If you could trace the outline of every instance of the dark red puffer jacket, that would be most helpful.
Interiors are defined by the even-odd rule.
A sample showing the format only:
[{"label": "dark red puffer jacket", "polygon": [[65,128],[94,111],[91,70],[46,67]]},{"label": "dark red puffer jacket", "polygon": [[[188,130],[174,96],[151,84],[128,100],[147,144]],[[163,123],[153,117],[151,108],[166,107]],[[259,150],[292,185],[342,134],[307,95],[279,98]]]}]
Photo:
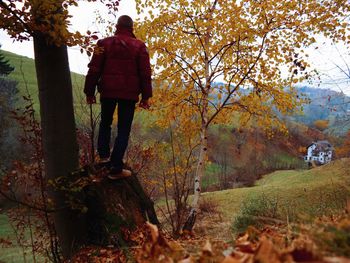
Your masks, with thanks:
[{"label": "dark red puffer jacket", "polygon": [[152,95],[151,71],[149,54],[144,43],[136,38],[132,32],[126,29],[118,29],[116,35],[97,41],[98,49],[94,54],[91,61],[88,66],[89,68],[85,81],[84,93],[88,96],[94,96],[96,86],[100,94],[101,98],[115,98],[133,100],[138,102],[140,93],[143,99],[149,99]]}]

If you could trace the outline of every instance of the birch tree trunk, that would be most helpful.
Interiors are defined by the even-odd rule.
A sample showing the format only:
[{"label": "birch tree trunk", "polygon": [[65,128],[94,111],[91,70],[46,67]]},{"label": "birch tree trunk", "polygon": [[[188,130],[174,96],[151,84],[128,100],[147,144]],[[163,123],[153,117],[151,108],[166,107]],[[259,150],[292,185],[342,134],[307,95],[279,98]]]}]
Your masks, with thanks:
[{"label": "birch tree trunk", "polygon": [[205,171],[205,167],[207,156],[207,127],[205,122],[203,121],[201,129],[201,139],[200,152],[194,180],[194,196],[190,213],[184,225],[183,230],[184,231],[192,231],[193,227],[195,223],[197,214],[198,212],[198,208],[199,200],[201,192],[201,182],[202,178],[204,175]]},{"label": "birch tree trunk", "polygon": [[[198,207],[201,190],[201,180],[204,175],[205,171],[205,167],[207,159],[207,146],[208,138],[207,140],[208,122],[208,103],[208,99],[211,87],[210,65],[209,56],[210,34],[211,30],[211,26],[209,26],[205,35],[204,40],[204,44],[201,40],[201,43],[204,49],[204,58],[205,80],[205,86],[200,87],[202,92],[201,96],[200,103],[202,107],[201,116],[201,122],[200,136],[201,140],[200,145],[200,152],[196,171],[194,183],[194,197],[190,213],[184,225],[183,230],[191,232],[195,223],[198,211]],[[218,0],[215,0],[212,9],[211,14],[214,9]]]}]

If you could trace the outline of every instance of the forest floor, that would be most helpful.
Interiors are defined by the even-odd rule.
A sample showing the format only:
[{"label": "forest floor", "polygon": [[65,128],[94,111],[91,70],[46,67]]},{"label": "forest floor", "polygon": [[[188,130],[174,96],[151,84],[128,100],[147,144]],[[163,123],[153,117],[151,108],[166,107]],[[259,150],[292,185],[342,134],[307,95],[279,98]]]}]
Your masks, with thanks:
[{"label": "forest floor", "polygon": [[[341,159],[327,165],[308,170],[295,170],[277,171],[265,176],[256,182],[255,186],[207,193],[203,193],[202,204],[203,210],[200,214],[194,230],[195,237],[179,241],[189,254],[198,259],[203,252],[203,248],[208,241],[215,247],[221,247],[221,254],[230,247],[234,251],[234,246],[242,242],[241,238],[245,237],[249,250],[253,250],[251,246],[258,246],[260,237],[270,236],[287,240],[277,250],[291,249],[294,240],[303,239],[308,246],[313,246],[312,253],[303,251],[309,256],[309,260],[318,260],[322,262],[320,255],[350,256],[350,235],[345,232],[350,230],[350,176],[349,159]],[[253,244],[248,242],[252,235],[257,243]],[[332,258],[337,262],[350,262],[345,259],[341,261],[337,258]],[[221,258],[217,257],[213,262],[220,262]],[[334,241],[334,235],[338,235],[339,240]],[[320,236],[320,228],[326,234]],[[236,262],[251,262],[242,260]],[[333,246],[328,244],[334,242]],[[303,260],[308,258],[302,256]],[[338,224],[342,225],[339,229]]]},{"label": "forest floor", "polygon": [[[157,230],[150,228],[150,239],[142,245],[135,247],[135,254],[140,262],[174,262],[187,258],[181,263],[202,262],[309,262],[350,262],[346,257],[350,257],[350,178],[349,159],[341,159],[324,166],[308,170],[277,171],[267,175],[258,181],[255,186],[207,193],[203,194],[202,209],[197,221],[193,235],[176,240],[167,239],[166,245],[160,241]],[[91,248],[94,252],[84,251],[76,257],[76,262],[86,262],[86,254],[93,254],[94,259],[90,262],[111,262],[122,255],[112,249],[103,249]],[[23,249],[13,248],[0,248],[0,262],[23,262]],[[5,238],[14,234],[5,215],[0,214],[0,238]],[[29,257],[26,262],[31,262]],[[139,234],[144,238],[145,234]]]},{"label": "forest floor", "polygon": [[[145,238],[145,231],[137,235],[144,237],[146,242],[136,247],[133,253],[138,262],[170,262],[193,263],[197,262],[244,263],[314,262],[329,263],[336,262],[343,263],[350,262],[350,173],[348,165],[350,159],[341,159],[327,165],[309,170],[301,170],[279,171],[266,175],[252,187],[242,188],[206,193],[202,197],[201,211],[194,229],[194,233],[175,240],[168,238],[164,241],[153,227],[149,227],[149,239]],[[123,258],[120,254],[105,249],[98,251],[93,248],[94,252],[84,251],[81,258],[77,256],[77,262],[84,262],[86,254],[95,254],[93,262],[105,262],[100,259]],[[165,204],[161,201],[159,205]]]}]

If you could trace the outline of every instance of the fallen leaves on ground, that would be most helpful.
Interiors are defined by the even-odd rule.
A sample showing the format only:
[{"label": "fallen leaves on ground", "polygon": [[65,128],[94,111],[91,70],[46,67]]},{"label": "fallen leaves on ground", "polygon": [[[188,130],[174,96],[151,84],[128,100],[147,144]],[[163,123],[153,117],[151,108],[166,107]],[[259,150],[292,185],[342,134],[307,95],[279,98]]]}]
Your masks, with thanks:
[{"label": "fallen leaves on ground", "polygon": [[[117,262],[162,263],[230,263],[261,263],[306,262],[331,263],[350,263],[350,259],[343,256],[334,256],[330,253],[324,254],[324,247],[320,248],[315,241],[315,236],[310,228],[306,228],[301,227],[297,234],[292,232],[288,227],[282,228],[283,227],[270,226],[260,230],[250,227],[247,232],[237,237],[234,243],[228,243],[221,240],[199,239],[194,236],[188,237],[184,239],[175,241],[165,235],[159,230],[157,226],[148,223],[134,232],[126,231],[125,238],[128,242],[132,241],[133,246],[127,250],[112,248],[97,248],[91,247],[83,249],[72,261],[77,263],[84,262],[94,262],[98,263]],[[350,226],[349,213],[346,218],[340,218],[328,220],[326,225],[322,220],[325,229],[331,224],[334,229],[343,229],[348,230]],[[197,251],[193,250],[193,245],[196,245]],[[191,247],[191,253],[188,252],[188,247]],[[319,226],[320,222],[318,222],[314,225]]]},{"label": "fallen leaves on ground", "polygon": [[71,261],[71,262],[78,263],[96,262],[101,263],[110,263],[127,262],[127,258],[121,250],[113,248],[104,248],[94,247],[90,246],[92,247],[87,247],[81,250]]}]

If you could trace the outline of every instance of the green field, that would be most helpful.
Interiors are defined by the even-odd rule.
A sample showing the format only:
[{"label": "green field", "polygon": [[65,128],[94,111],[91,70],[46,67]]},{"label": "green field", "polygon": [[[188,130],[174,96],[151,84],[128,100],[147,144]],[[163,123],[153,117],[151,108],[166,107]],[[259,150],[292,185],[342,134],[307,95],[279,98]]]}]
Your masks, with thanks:
[{"label": "green field", "polygon": [[5,239],[9,238],[13,244],[11,247],[2,247],[0,244],[0,262],[9,263],[33,262],[30,249],[22,249],[21,247],[17,246],[14,229],[12,227],[9,223],[8,218],[5,214],[0,214],[0,239]]},{"label": "green field", "polygon": [[[18,85],[20,96],[23,96],[29,94],[33,100],[36,112],[39,112],[39,103],[37,81],[36,77],[35,64],[34,60],[30,58],[2,50],[0,51],[8,61],[9,59],[9,64],[16,69],[8,76],[19,83]],[[71,76],[73,88],[73,92],[76,115],[77,119],[83,118],[88,112],[87,106],[85,104],[85,98],[83,93],[83,89],[84,81],[85,77],[83,75],[71,72]],[[23,101],[19,100],[19,105],[21,105]]]},{"label": "green field", "polygon": [[204,193],[203,197],[218,203],[219,206],[225,219],[231,221],[240,210],[242,202],[247,199],[263,195],[275,199],[281,204],[289,205],[294,211],[300,215],[314,216],[325,213],[331,212],[340,208],[346,198],[350,198],[350,176],[349,159],[341,159],[327,165],[309,170],[301,170],[277,171],[265,176],[257,182],[255,186],[208,193]]},{"label": "green field", "polygon": [[[18,55],[7,51],[1,50],[1,52],[8,61],[9,59],[9,64],[16,69],[8,76],[17,81],[19,85],[19,89],[21,94],[26,94],[27,89],[29,93],[33,98],[36,103],[38,103],[38,91],[36,75],[35,67],[35,63],[33,59],[23,56]],[[71,74],[74,93],[82,91],[84,82],[84,76],[80,74],[74,73],[72,72]]]}]

